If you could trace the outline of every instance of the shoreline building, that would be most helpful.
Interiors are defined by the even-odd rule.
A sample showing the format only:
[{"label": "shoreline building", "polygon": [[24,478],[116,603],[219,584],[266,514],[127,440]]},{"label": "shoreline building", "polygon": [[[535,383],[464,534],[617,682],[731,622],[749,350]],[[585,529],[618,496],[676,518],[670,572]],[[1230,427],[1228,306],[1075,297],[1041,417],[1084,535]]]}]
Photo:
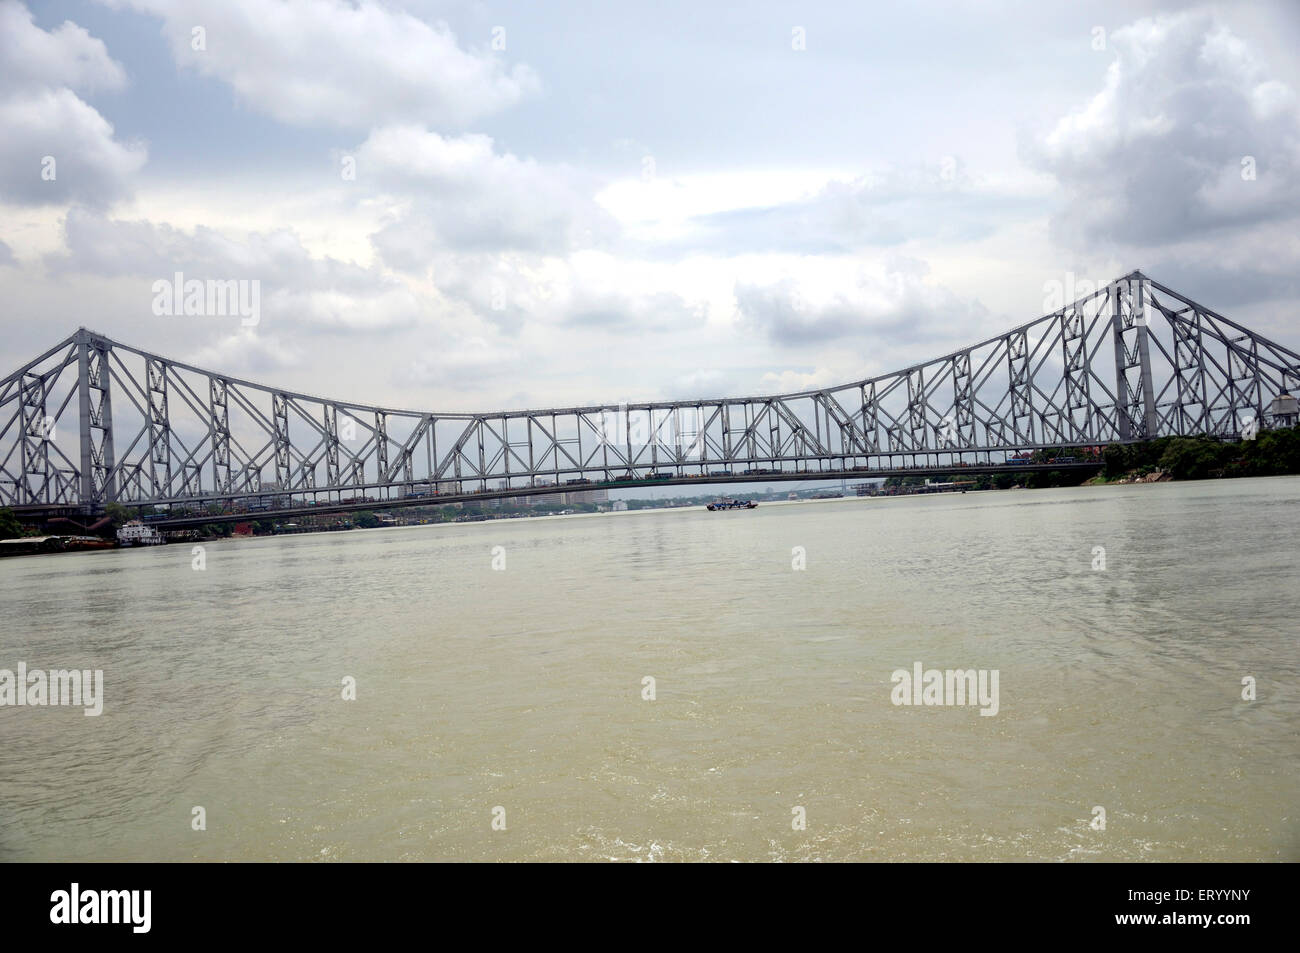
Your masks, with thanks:
[{"label": "shoreline building", "polygon": [[605,488],[574,491],[562,493],[561,500],[564,504],[587,503],[604,503],[609,501],[609,491]]}]

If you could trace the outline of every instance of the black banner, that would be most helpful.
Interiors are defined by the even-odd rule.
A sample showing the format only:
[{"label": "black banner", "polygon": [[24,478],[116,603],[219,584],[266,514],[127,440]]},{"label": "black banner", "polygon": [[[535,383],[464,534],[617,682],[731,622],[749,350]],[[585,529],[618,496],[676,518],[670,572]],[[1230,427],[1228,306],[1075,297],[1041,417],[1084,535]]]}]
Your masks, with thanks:
[{"label": "black banner", "polygon": [[585,864],[541,872],[524,865],[463,866],[451,872],[442,865],[66,865],[10,865],[11,883],[2,903],[6,937],[142,942],[199,939],[325,939],[399,937],[439,919],[476,929],[514,923],[552,930],[562,916],[569,932],[586,933],[600,927],[654,932],[678,923],[710,918],[727,930],[848,930],[853,936],[985,944],[1002,938],[1136,936],[1182,943],[1197,938],[1224,944],[1273,934],[1292,919],[1282,912],[1293,870],[1285,865],[861,865],[863,869],[775,870],[698,868],[673,874],[600,873]]}]

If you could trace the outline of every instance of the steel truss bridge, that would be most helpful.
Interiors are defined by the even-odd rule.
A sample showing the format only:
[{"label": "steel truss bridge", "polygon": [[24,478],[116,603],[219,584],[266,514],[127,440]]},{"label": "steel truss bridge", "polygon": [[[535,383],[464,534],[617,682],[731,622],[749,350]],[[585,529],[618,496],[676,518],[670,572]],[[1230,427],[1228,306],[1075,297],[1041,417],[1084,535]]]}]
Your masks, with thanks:
[{"label": "steel truss bridge", "polygon": [[287,391],[174,361],[83,328],[0,381],[0,505],[31,511],[97,514],[109,502],[160,507],[179,525],[219,508],[275,513],[385,507],[471,498],[513,497],[614,486],[881,476],[900,473],[1003,470],[1011,452],[1134,442],[1171,434],[1239,438],[1242,431],[1295,423],[1270,412],[1300,385],[1300,355],[1135,272],[1067,306],[983,342],[896,372],[829,388],[777,395],[475,413],[439,413],[372,406]]}]

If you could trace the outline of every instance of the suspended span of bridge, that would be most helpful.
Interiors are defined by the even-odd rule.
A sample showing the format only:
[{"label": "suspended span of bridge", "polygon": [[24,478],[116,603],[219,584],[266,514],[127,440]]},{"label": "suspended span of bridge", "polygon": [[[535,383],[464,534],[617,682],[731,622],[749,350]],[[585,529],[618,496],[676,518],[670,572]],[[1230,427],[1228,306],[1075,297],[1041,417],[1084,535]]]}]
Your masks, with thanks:
[{"label": "suspended span of bridge", "polygon": [[83,328],[0,381],[0,506],[97,513],[109,502],[181,509],[234,505],[271,513],[312,503],[328,509],[483,496],[520,496],[606,486],[783,480],[1012,468],[1025,451],[1134,442],[1167,435],[1210,435],[1230,439],[1295,422],[1293,395],[1300,384],[1300,355],[1134,271],[1069,305],[972,346],[897,371],[832,387],[787,394],[474,413],[443,413],[382,407],[297,393],[162,357]]}]

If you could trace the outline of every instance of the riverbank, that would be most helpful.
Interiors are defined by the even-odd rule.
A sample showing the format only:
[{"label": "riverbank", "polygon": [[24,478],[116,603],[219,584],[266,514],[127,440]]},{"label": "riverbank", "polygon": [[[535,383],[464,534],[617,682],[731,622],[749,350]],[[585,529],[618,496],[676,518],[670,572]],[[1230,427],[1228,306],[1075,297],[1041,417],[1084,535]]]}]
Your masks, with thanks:
[{"label": "riverbank", "polygon": [[1085,481],[1080,485],[1087,486],[1122,485],[1168,482],[1174,481],[1174,477],[1162,470],[1155,470],[1148,472],[1135,470],[1115,478],[1108,478],[1103,474],[1099,474]]},{"label": "riverbank", "polygon": [[[1107,445],[1099,456],[1092,450],[1100,471],[1090,476],[1063,470],[1042,470],[1033,472],[969,475],[957,470],[931,478],[934,482],[972,480],[971,490],[1023,488],[1034,489],[1074,486],[1122,485],[1159,482],[1300,474],[1300,428],[1260,431],[1254,438],[1234,441],[1205,436],[1187,437],[1171,436],[1140,443]],[[885,482],[884,487],[920,486],[924,481],[919,477],[892,477]],[[1053,459],[1073,451],[1067,450],[1038,451],[1030,458],[1033,462],[1050,464]]]},{"label": "riverbank", "polygon": [[1300,429],[1261,431],[1255,438],[1234,442],[1226,442],[1208,437],[1165,437],[1144,443],[1108,446],[1103,453],[1104,469],[1088,484],[1155,482],[1163,480],[1188,480],[1300,474]]}]

